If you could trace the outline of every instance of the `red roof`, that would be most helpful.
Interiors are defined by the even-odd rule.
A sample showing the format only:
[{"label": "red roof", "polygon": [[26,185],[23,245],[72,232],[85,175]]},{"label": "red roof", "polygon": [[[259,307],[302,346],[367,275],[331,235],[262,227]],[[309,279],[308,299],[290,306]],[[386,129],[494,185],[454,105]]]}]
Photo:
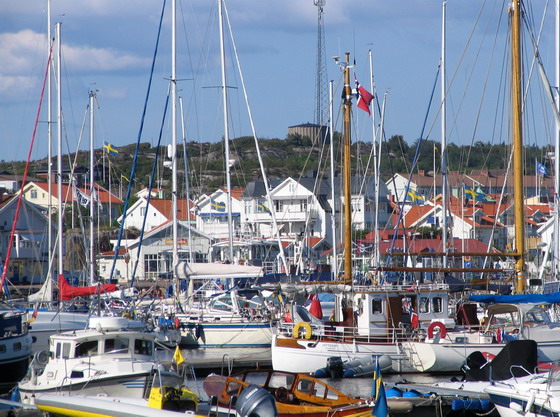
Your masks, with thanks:
[{"label": "red roof", "polygon": [[[108,204],[109,202],[113,204],[121,204],[124,202],[104,188],[98,185],[99,184],[94,184],[94,188],[95,188],[98,194],[99,201],[103,204]],[[62,184],[62,188],[63,202],[67,203],[68,202],[73,201],[73,193],[71,187],[66,184]],[[33,182],[36,186],[43,190],[43,191],[48,192],[48,182]],[[58,199],[58,185],[54,184],[51,186],[52,196]],[[81,192],[88,196],[90,195],[90,186],[86,187],[78,187]]]},{"label": "red roof", "polygon": [[[189,200],[187,204],[187,199],[177,199],[177,220],[194,220],[195,216],[190,210],[195,204]],[[150,204],[167,218],[170,219],[172,218],[172,199],[155,199],[150,199]],[[186,208],[188,203],[188,209]]]}]

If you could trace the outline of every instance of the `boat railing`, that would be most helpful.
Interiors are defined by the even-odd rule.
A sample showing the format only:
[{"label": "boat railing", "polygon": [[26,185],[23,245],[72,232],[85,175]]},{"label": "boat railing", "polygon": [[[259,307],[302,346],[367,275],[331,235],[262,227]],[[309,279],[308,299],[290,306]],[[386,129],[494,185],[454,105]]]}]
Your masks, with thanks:
[{"label": "boat railing", "polygon": [[[303,322],[307,323],[302,334],[299,327],[297,330],[299,334],[294,334],[295,323],[282,321],[277,328],[278,334],[295,338],[302,337],[308,339],[338,342],[347,342],[357,340],[363,343],[382,343],[393,344],[405,340],[409,340],[415,337],[416,331],[412,326],[406,325],[392,328],[384,327],[364,327],[350,326],[334,322],[325,322],[321,324]],[[310,332],[306,329],[308,324]]]},{"label": "boat railing", "polygon": [[373,286],[369,285],[353,285],[353,292],[406,292],[415,291],[419,292],[426,291],[449,291],[449,285],[445,283],[427,283],[421,284],[413,282],[410,282],[401,284],[386,283],[382,284]]}]

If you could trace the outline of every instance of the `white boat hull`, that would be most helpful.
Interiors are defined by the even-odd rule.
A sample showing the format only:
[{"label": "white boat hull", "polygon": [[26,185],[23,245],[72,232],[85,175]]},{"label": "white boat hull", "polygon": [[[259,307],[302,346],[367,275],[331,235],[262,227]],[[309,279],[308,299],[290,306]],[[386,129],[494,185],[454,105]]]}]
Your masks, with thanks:
[{"label": "white boat hull", "polygon": [[181,333],[182,337],[181,341],[181,345],[187,347],[238,347],[242,348],[255,347],[270,347],[272,339],[272,331],[270,323],[234,322],[219,322],[217,323],[204,323],[191,326],[182,326]]},{"label": "white boat hull", "polygon": [[[499,353],[505,345],[505,343],[486,343],[482,344],[446,343],[408,342],[404,342],[402,345],[404,351],[410,360],[411,365],[419,372],[458,372],[468,356],[472,353],[478,351],[495,355]],[[549,342],[538,342],[538,361],[547,361],[560,360],[560,341],[551,341]]]},{"label": "white boat hull", "polygon": [[407,358],[399,350],[395,344],[371,344],[359,343],[325,342],[302,339],[294,339],[283,336],[274,335],[271,347],[272,365],[274,370],[292,372],[312,373],[326,366],[328,358],[338,356],[345,362],[353,360],[371,360],[372,355],[377,355],[390,359],[390,372],[415,372],[416,370],[410,366]]}]

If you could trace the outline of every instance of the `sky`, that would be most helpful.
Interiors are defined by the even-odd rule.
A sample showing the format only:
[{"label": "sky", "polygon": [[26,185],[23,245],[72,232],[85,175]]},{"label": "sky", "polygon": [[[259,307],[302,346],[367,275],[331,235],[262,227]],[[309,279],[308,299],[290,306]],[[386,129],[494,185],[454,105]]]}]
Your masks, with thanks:
[{"label": "sky", "polygon": [[[62,109],[64,116],[63,152],[87,149],[89,127],[83,128],[90,91],[96,91],[95,120],[95,146],[100,148],[105,140],[117,147],[136,142],[140,134],[141,142],[157,143],[171,72],[171,0],[167,3],[143,130],[139,134],[163,1],[153,0],[100,0],[90,1],[52,0],[52,23],[62,22]],[[422,135],[434,140],[441,140],[438,113],[440,98],[439,85],[434,91],[434,104],[426,117],[441,54],[442,2],[433,0],[324,0],[324,27],[327,76],[336,85],[335,104],[339,105],[341,72],[332,57],[350,53],[354,71],[361,84],[370,87],[368,50],[372,51],[376,93],[379,103],[386,97],[384,126],[387,137],[398,133],[411,143]],[[317,30],[317,8],[312,0],[226,0],[226,8],[236,49],[247,91],[249,106],[257,135],[262,138],[286,138],[288,126],[314,121]],[[499,0],[474,1],[448,0],[447,5],[447,82],[448,88],[447,135],[450,142],[467,144],[477,140],[501,142],[508,139],[496,133],[496,120],[503,118],[497,100],[503,90],[504,56],[507,30],[507,2]],[[47,61],[47,0],[0,1],[0,144],[3,160],[25,160],[30,149]],[[215,142],[223,137],[219,40],[216,0],[177,0],[177,72],[179,95],[183,98],[186,141]],[[239,74],[234,64],[231,42],[226,43],[230,125],[229,137],[252,135]],[[540,51],[549,75],[553,79],[553,17],[550,11],[543,13],[544,2],[533,2],[527,15],[538,30],[544,17]],[[531,112],[544,114],[532,127],[529,143],[543,144],[550,140],[545,129],[535,125],[551,125],[552,117],[536,92],[538,99]],[[40,113],[32,159],[47,156],[46,97]],[[355,111],[355,139],[371,140],[371,121],[365,112]],[[171,143],[168,117],[163,129],[163,144]]]}]

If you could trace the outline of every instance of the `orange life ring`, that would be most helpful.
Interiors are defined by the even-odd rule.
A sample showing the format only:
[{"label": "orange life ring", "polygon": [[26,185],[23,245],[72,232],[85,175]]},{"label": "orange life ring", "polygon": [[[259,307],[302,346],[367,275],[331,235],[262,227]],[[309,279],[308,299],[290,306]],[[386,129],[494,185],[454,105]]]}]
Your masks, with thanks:
[{"label": "orange life ring", "polygon": [[445,338],[446,334],[446,328],[444,324],[440,322],[432,322],[429,326],[427,330],[427,334],[429,339],[433,339],[434,337],[434,330],[438,327],[439,331],[440,338]]}]

